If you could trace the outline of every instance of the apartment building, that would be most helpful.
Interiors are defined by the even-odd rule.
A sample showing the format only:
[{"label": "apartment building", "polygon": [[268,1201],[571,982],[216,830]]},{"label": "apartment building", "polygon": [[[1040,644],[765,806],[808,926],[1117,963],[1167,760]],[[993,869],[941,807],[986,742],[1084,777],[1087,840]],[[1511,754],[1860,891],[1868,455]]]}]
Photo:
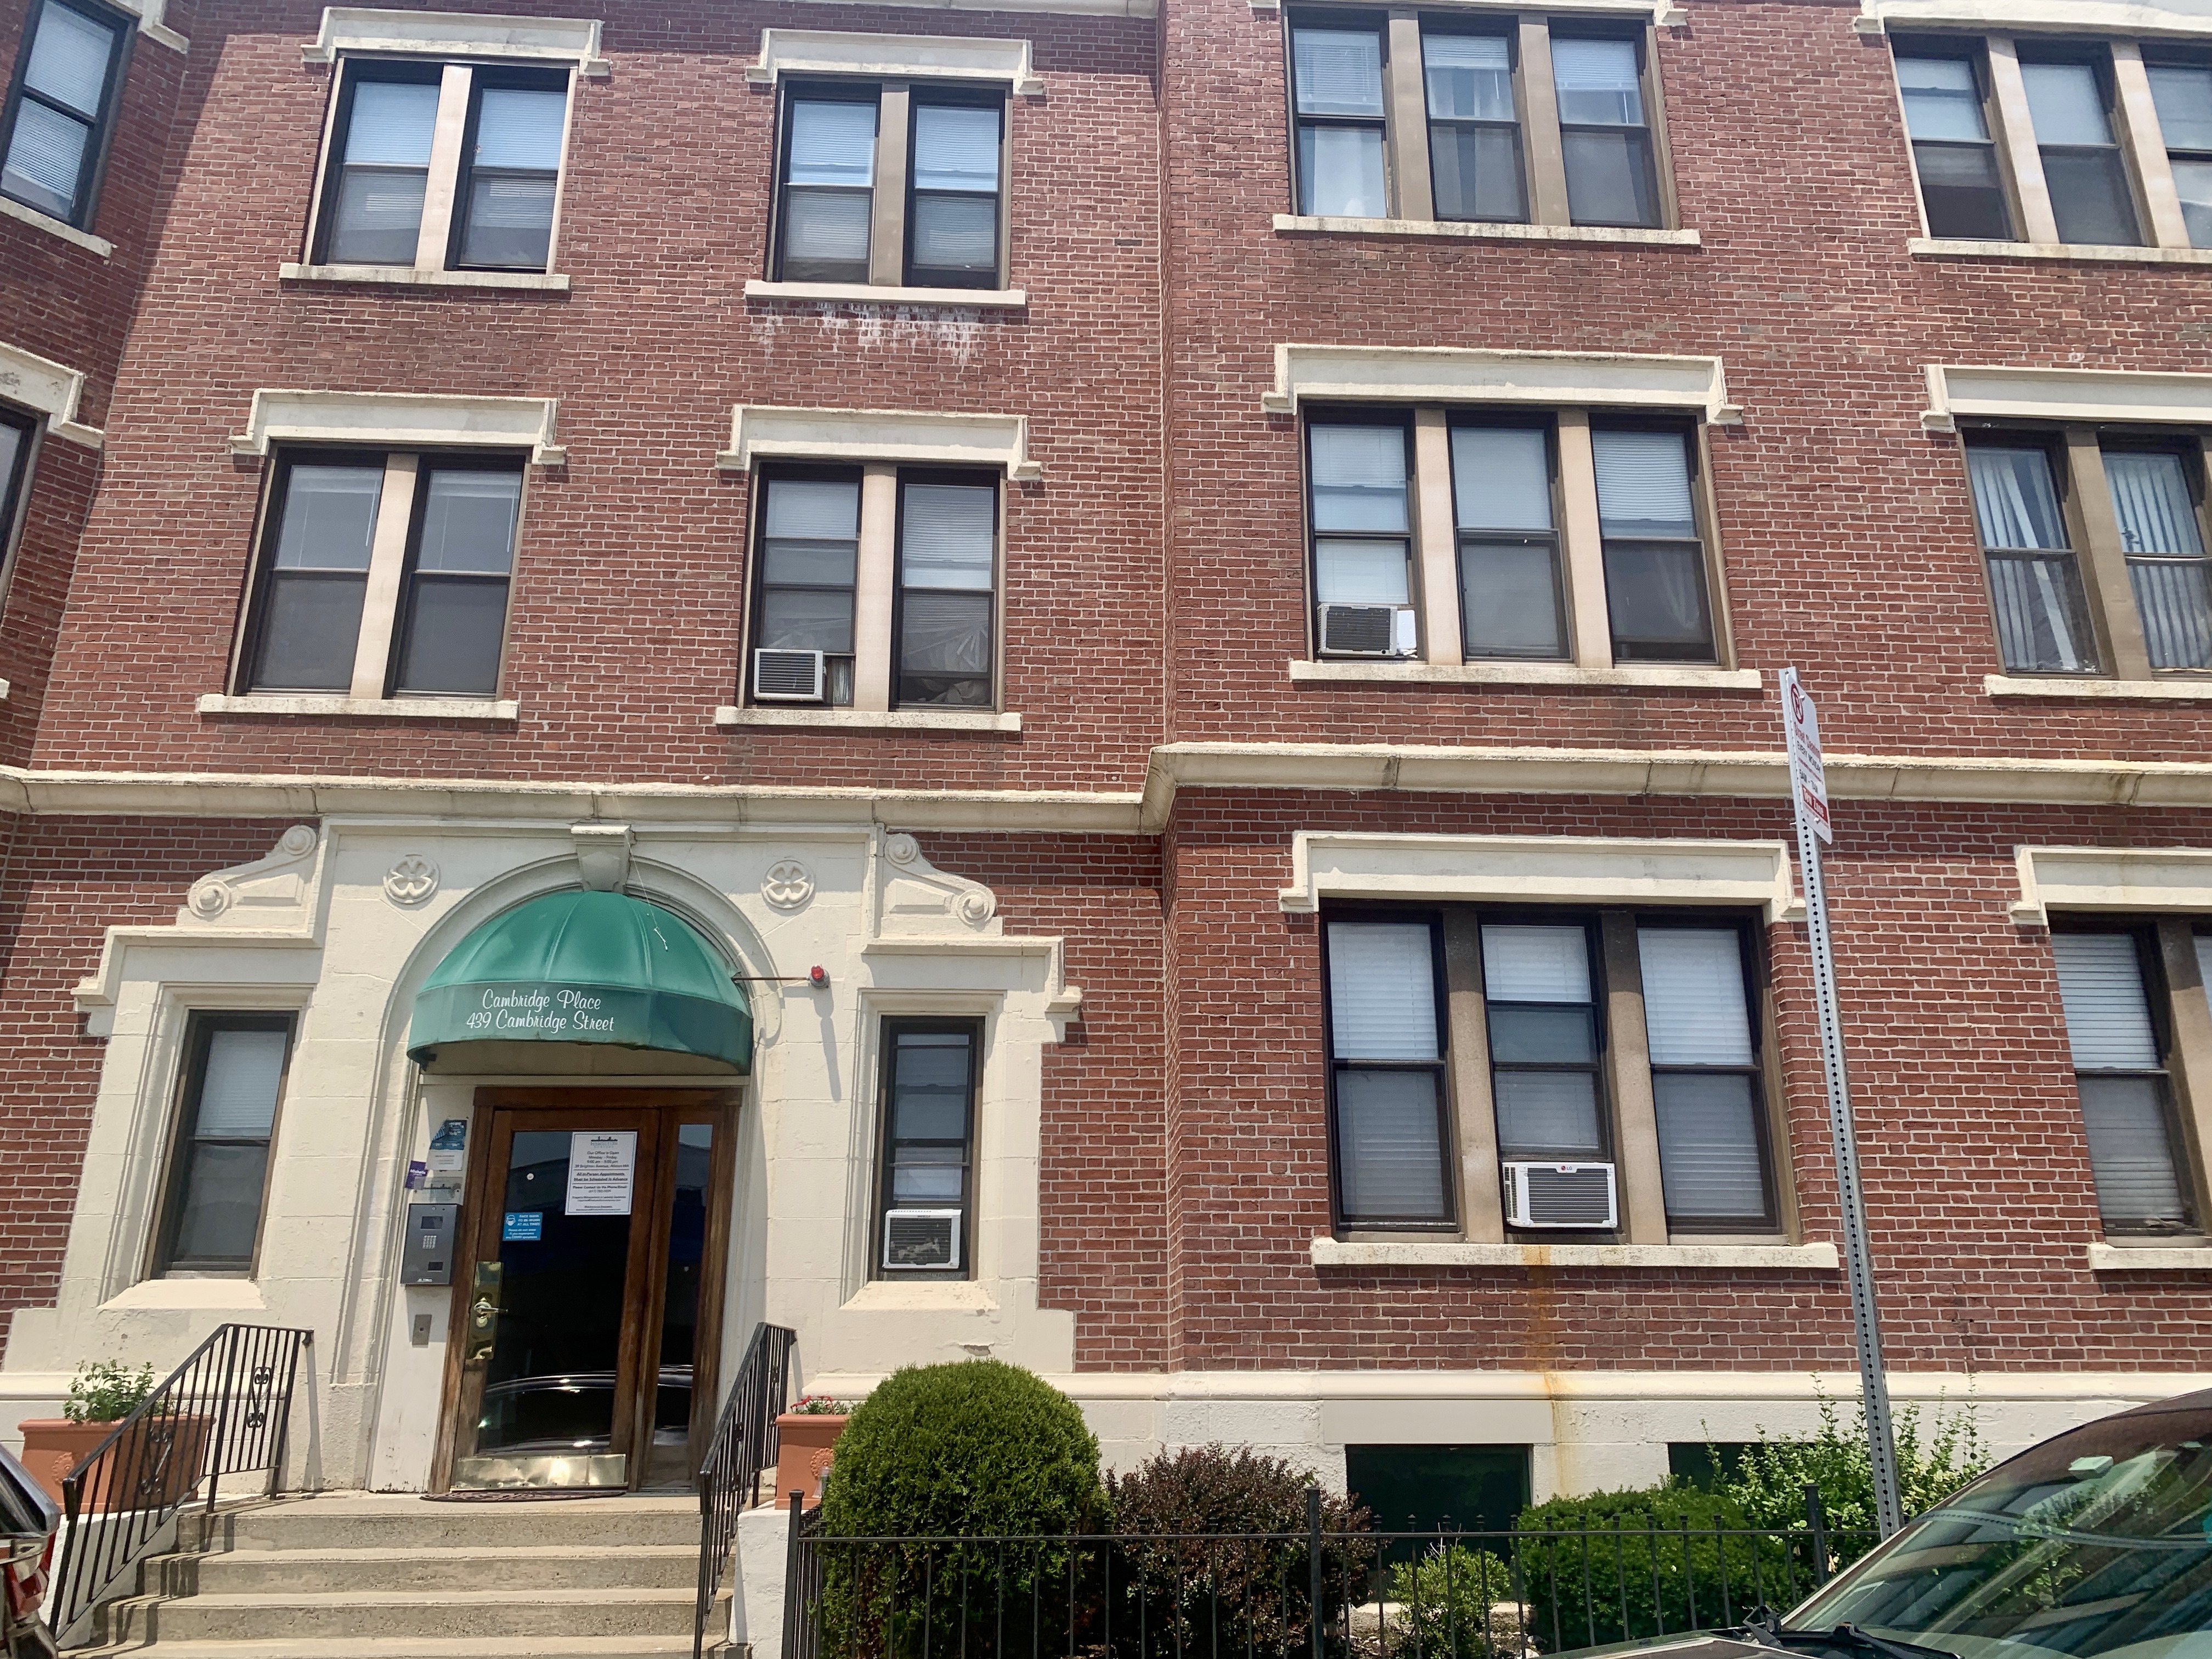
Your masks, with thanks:
[{"label": "apartment building", "polygon": [[276,0],[28,0],[0,38],[0,450],[7,477],[2,1032],[7,1420],[46,1414],[81,1358],[173,1360],[227,1319],[313,1328],[321,1478],[401,1491],[680,1484],[757,1322],[792,1328],[806,1387],[849,1395],[898,1364],[990,1353],[1039,1370],[1079,1400],[1115,1462],[1213,1438],[1262,1444],[1375,1494],[1443,1470],[1463,1505],[1656,1479],[1680,1449],[1799,1426],[1851,1388],[1851,1344],[1774,686],[1793,664],[1820,700],[1838,828],[1828,877],[1886,1331],[1900,1396],[1972,1395],[2000,1444],[2199,1383],[2211,1285],[2212,594],[2203,439],[2212,428],[2212,15],[2087,0],[1557,0],[1549,7],[1124,0],[382,10]]}]

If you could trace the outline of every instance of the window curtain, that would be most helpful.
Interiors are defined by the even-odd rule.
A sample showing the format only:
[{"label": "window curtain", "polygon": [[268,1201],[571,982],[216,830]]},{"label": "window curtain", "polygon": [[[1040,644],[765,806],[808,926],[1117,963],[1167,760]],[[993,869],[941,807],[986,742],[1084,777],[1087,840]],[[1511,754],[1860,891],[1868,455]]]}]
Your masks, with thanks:
[{"label": "window curtain", "polygon": [[2212,595],[2202,538],[2180,457],[2172,453],[2107,452],[2102,456],[2124,550],[2130,556],[2130,576],[2153,666],[2160,668],[2212,667]]}]

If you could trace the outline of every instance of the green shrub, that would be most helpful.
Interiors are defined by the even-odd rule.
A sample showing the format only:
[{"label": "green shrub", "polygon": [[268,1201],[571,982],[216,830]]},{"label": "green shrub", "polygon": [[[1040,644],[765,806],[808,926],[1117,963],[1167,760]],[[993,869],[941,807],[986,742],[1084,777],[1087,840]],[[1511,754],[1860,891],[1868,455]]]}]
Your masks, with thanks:
[{"label": "green shrub", "polygon": [[1389,1569],[1385,1599],[1397,1607],[1392,1620],[1390,1650],[1406,1659],[1468,1659],[1480,1655],[1517,1655],[1525,1641],[1510,1567],[1494,1554],[1459,1544],[1437,1543],[1413,1562],[1398,1562]]},{"label": "green shrub", "polygon": [[[1108,1480],[1121,1565],[1116,1572],[1116,1625],[1146,1631],[1147,1646],[1176,1652],[1274,1654],[1306,1649],[1311,1601],[1311,1564],[1306,1495],[1316,1477],[1283,1459],[1216,1444],[1162,1453],[1127,1474]],[[1334,1647],[1341,1644],[1343,1607],[1364,1597],[1375,1560],[1373,1545],[1357,1535],[1370,1530],[1370,1514],[1344,1496],[1323,1495],[1321,1518],[1324,1543],[1322,1613]]]},{"label": "green shrub", "polygon": [[[1017,1646],[1035,1627],[1067,1638],[1071,1607],[1079,1613],[1084,1599],[1069,1592],[1070,1572],[1098,1553],[1064,1541],[1066,1535],[1100,1527],[1106,1513],[1095,1440],[1073,1403],[1026,1370],[986,1359],[902,1369],[857,1405],[837,1444],[822,1505],[824,1568],[822,1617],[827,1653],[881,1659],[928,1652],[987,1655]],[[941,1540],[836,1545],[837,1538]],[[1009,1537],[1041,1540],[1019,1546],[960,1540]]]},{"label": "green shrub", "polygon": [[[1821,1493],[1825,1526],[1829,1530],[1830,1570],[1855,1561],[1877,1541],[1870,1457],[1862,1407],[1850,1431],[1844,1430],[1836,1401],[1822,1394],[1819,1399],[1820,1428],[1802,1439],[1769,1439],[1764,1431],[1735,1470],[1719,1481],[1716,1492],[1735,1504],[1751,1525],[1805,1531],[1809,1526],[1802,1489],[1810,1483]],[[1940,1399],[1923,1445],[1920,1407],[1914,1402],[1895,1409],[1893,1417],[1902,1506],[1906,1516],[1924,1513],[1989,1468],[1992,1461],[1983,1448],[1973,1401],[1948,1411]]]},{"label": "green shrub", "polygon": [[82,1363],[71,1382],[64,1407],[64,1419],[72,1423],[113,1422],[127,1416],[151,1395],[156,1383],[153,1366],[148,1363],[134,1371],[118,1361]]},{"label": "green shrub", "polygon": [[[1516,1522],[1516,1554],[1528,1611],[1528,1640],[1546,1653],[1740,1622],[1760,1602],[1787,1605],[1793,1565],[1799,1586],[1809,1589],[1808,1563],[1790,1561],[1785,1540],[1741,1535],[1747,1519],[1732,1499],[1672,1483],[1660,1487],[1556,1498],[1524,1510]],[[1545,1533],[1580,1533],[1586,1528],[1595,1536],[1545,1537]]]}]

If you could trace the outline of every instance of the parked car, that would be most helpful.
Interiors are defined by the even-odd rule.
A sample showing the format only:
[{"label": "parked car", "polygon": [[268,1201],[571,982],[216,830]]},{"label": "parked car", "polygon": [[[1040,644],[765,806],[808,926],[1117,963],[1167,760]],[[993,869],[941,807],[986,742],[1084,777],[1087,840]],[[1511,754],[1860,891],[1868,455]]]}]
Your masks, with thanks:
[{"label": "parked car", "polygon": [[58,1509],[16,1458],[0,1448],[0,1577],[4,1577],[4,1601],[0,1601],[0,1638],[3,1638],[5,1659],[54,1659],[57,1646],[39,1611],[46,1592],[55,1535],[62,1521]]},{"label": "parked car", "polygon": [[1636,1650],[1687,1659],[1764,1659],[1775,1650],[1844,1659],[2212,1659],[2212,1390],[2124,1412],[2056,1437],[2008,1459],[1913,1522],[1784,1616],[1702,1637],[1637,1645]]}]

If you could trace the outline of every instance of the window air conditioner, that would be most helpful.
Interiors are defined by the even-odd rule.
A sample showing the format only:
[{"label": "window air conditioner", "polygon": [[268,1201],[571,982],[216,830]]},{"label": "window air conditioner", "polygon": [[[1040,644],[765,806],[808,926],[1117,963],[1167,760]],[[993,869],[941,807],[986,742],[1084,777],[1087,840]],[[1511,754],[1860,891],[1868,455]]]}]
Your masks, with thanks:
[{"label": "window air conditioner", "polygon": [[1507,1184],[1507,1220],[1511,1226],[1528,1228],[1613,1229],[1618,1225],[1615,1165],[1610,1163],[1562,1164],[1508,1162],[1503,1165]]},{"label": "window air conditioner", "polygon": [[883,1266],[885,1270],[956,1270],[960,1267],[961,1210],[892,1209],[884,1213]]},{"label": "window air conditioner", "polygon": [[820,702],[824,695],[825,653],[820,651],[762,647],[755,652],[753,696],[757,701]]},{"label": "window air conditioner", "polygon": [[1376,657],[1411,657],[1418,653],[1418,620],[1412,607],[1382,605],[1358,605],[1330,602],[1320,605],[1321,649],[1324,654]]}]

